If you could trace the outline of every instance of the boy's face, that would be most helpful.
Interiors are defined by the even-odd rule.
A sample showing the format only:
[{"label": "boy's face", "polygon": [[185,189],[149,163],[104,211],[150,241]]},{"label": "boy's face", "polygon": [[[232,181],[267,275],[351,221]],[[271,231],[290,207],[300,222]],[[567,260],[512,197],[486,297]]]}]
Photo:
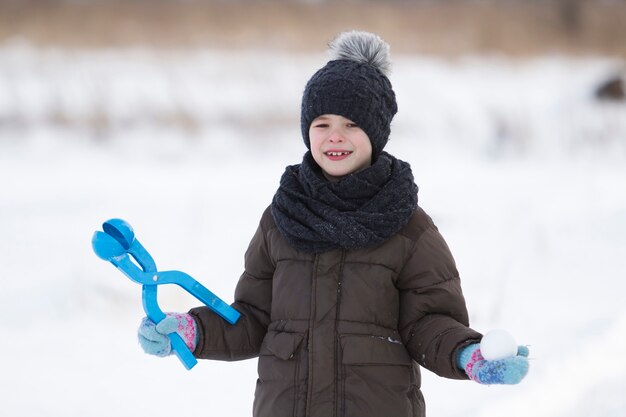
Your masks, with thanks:
[{"label": "boy's face", "polygon": [[352,121],[342,116],[330,114],[325,114],[314,119],[309,128],[310,147],[313,158],[322,169],[325,175],[330,181],[371,166],[372,148],[368,135]]}]

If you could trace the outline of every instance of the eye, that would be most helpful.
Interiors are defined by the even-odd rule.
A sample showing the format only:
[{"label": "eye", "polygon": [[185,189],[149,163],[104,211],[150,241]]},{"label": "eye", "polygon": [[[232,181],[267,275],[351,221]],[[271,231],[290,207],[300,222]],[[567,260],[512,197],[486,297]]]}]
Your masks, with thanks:
[{"label": "eye", "polygon": [[360,127],[355,123],[351,122],[349,123],[348,123],[345,125],[349,128],[356,128]]},{"label": "eye", "polygon": [[320,123],[316,123],[312,126],[315,128],[327,128],[328,126],[328,124],[327,123],[319,122]]}]

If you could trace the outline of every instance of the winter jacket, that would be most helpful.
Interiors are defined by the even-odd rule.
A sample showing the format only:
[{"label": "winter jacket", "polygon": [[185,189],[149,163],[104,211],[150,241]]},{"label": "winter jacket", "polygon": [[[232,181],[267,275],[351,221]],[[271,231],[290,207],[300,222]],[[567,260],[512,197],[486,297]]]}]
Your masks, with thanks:
[{"label": "winter jacket", "polygon": [[234,307],[243,314],[236,325],[230,326],[204,306],[190,310],[198,323],[200,340],[194,353],[199,359],[238,360],[258,356],[258,376],[253,411],[254,417],[392,417],[425,416],[424,403],[420,390],[419,364],[445,378],[466,379],[466,374],[455,365],[456,352],[462,347],[480,340],[481,335],[468,327],[468,316],[456,266],[447,245],[429,216],[419,206],[408,224],[396,235],[376,247],[351,251],[335,250],[315,255],[299,251],[288,245],[278,230],[269,209],[265,211],[245,256],[245,270],[236,287]]}]

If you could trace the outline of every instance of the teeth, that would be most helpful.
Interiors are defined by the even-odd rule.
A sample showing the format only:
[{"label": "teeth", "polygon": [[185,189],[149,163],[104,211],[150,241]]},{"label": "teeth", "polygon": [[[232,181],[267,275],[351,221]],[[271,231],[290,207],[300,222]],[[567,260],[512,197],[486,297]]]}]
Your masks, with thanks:
[{"label": "teeth", "polygon": [[346,151],[344,152],[327,152],[327,155],[332,156],[337,156],[348,155],[351,153]]}]

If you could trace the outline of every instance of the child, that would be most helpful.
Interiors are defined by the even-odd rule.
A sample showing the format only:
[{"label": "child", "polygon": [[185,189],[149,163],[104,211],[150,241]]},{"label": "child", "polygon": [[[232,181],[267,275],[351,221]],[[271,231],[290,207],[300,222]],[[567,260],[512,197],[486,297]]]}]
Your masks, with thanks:
[{"label": "child", "polygon": [[420,391],[420,365],[446,378],[469,379],[488,384],[516,384],[527,374],[527,348],[520,347],[517,357],[485,362],[480,353],[481,334],[469,328],[468,316],[454,259],[430,217],[417,205],[417,188],[408,164],[383,151],[390,133],[390,124],[397,109],[394,91],[387,76],[389,68],[388,45],[374,34],[347,31],[330,44],[332,59],[307,82],[301,108],[301,130],[308,151],[300,164],[287,167],[273,201],[265,211],[245,256],[245,270],[236,287],[234,307],[243,315],[233,327],[205,307],[194,308],[187,314],[171,314],[157,325],[144,318],[139,329],[139,341],[146,352],[164,357],[172,352],[167,334],[178,331],[198,359],[239,360],[258,356],[258,375],[253,411],[255,417],[307,416],[392,417],[425,416],[424,401]]}]

